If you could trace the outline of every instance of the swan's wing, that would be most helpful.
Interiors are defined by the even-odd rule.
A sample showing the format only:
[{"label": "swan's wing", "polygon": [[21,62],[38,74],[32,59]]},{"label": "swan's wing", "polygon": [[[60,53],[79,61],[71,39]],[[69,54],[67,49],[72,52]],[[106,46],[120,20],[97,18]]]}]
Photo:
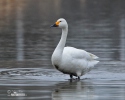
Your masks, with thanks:
[{"label": "swan's wing", "polygon": [[84,50],[73,48],[75,47],[65,47],[63,53],[65,55],[69,55],[73,58],[77,59],[81,59],[92,60],[99,58],[97,56]]}]

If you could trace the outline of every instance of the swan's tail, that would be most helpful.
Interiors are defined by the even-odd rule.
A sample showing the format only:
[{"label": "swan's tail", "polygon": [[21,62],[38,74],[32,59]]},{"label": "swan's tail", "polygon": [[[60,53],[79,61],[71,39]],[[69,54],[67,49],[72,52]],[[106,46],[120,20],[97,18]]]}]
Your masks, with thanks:
[{"label": "swan's tail", "polygon": [[91,58],[93,59],[97,59],[100,58],[95,55],[91,53],[90,54]]},{"label": "swan's tail", "polygon": [[91,68],[93,67],[98,63],[100,62],[96,60],[92,60],[88,62],[88,67]]},{"label": "swan's tail", "polygon": [[93,67],[98,63],[100,62],[96,60],[96,59],[100,58],[95,55],[91,53],[89,53],[91,57],[91,59],[92,60],[88,61],[88,67],[91,67],[89,68]]}]

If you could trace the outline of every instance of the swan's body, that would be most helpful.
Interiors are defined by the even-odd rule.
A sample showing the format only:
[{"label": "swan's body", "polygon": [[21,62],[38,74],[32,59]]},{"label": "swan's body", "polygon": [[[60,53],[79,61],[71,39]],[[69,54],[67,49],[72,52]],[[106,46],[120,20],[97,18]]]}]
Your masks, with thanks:
[{"label": "swan's body", "polygon": [[89,71],[91,71],[89,70],[95,66],[93,65],[95,65],[100,61],[94,60],[98,58],[98,57],[93,54],[90,53],[85,51],[86,50],[77,49],[73,47],[65,47],[66,39],[67,39],[68,29],[68,25],[65,19],[61,18],[51,27],[58,27],[62,28],[62,35],[60,41],[57,46],[52,55],[51,62],[52,60],[52,65],[58,70],[64,73],[65,74],[69,74],[72,79],[72,76],[77,76],[79,78],[83,75]]}]

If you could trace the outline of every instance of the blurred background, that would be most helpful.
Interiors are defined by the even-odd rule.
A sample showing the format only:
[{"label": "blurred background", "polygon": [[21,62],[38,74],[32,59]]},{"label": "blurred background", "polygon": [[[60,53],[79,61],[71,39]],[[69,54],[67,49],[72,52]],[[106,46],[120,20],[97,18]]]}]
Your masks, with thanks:
[{"label": "blurred background", "polygon": [[125,60],[125,7],[124,5],[125,1],[123,0],[117,1],[119,0],[92,0],[94,1],[88,0],[72,0],[74,1],[69,0],[65,1],[59,0],[21,0],[0,0],[0,61],[8,61],[13,60],[17,61],[32,60],[46,60],[49,62],[52,53],[56,46],[59,41],[61,34],[61,29],[51,29],[50,26],[52,24],[59,18],[65,18],[69,25],[69,32],[67,41],[66,45],[73,46],[77,48],[84,49],[95,54],[99,56],[101,60]]},{"label": "blurred background", "polygon": [[[64,18],[67,20],[69,27],[69,32],[67,40],[66,46],[72,46],[81,49],[83,49],[96,55],[100,58],[100,62],[95,68],[94,72],[89,74],[89,78],[101,79],[103,77],[111,79],[112,78],[118,79],[124,79],[123,75],[120,74],[120,78],[118,73],[124,73],[125,71],[125,27],[125,0],[0,0],[0,75],[1,79],[0,81],[2,85],[0,85],[1,91],[5,91],[11,87],[5,88],[3,85],[13,83],[14,84],[20,83],[25,85],[30,83],[31,84],[38,84],[33,80],[28,81],[28,79],[34,76],[38,76],[42,77],[44,71],[47,75],[54,72],[54,74],[59,73],[51,66],[51,56],[54,50],[60,39],[61,35],[61,30],[57,28],[50,28],[50,25],[54,24],[56,20],[60,18]],[[43,91],[43,88],[38,87],[39,91]],[[29,87],[33,90],[37,87]],[[3,93],[2,98],[7,94]],[[29,76],[29,78],[25,78],[24,76]],[[30,96],[34,95],[33,91]],[[97,74],[101,76],[97,78]],[[50,70],[44,70],[48,68]],[[105,71],[103,75],[102,71]],[[63,77],[61,73],[60,77]],[[47,86],[51,86],[50,84]],[[22,68],[24,69],[17,69]]]}]

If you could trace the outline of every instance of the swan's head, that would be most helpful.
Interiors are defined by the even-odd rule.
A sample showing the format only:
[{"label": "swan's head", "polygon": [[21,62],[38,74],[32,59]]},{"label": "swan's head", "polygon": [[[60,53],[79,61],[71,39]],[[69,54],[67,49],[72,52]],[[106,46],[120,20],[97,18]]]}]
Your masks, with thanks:
[{"label": "swan's head", "polygon": [[62,28],[67,28],[68,26],[67,21],[63,18],[61,18],[57,20],[54,25],[50,26],[53,27],[58,27],[64,29]]}]

